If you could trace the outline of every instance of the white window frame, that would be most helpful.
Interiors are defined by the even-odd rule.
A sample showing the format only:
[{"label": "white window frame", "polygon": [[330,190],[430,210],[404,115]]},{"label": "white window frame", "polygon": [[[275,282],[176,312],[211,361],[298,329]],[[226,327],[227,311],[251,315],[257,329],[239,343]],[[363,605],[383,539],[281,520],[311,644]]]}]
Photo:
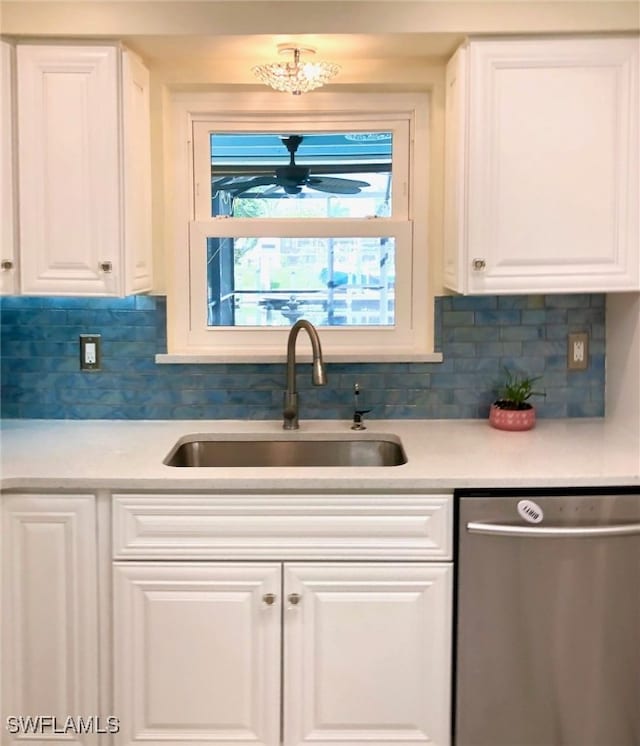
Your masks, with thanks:
[{"label": "white window frame", "polygon": [[[423,361],[442,360],[433,350],[433,298],[429,297],[427,224],[429,167],[429,109],[426,94],[316,94],[293,98],[280,93],[242,94],[198,94],[174,93],[171,99],[172,116],[168,142],[172,155],[168,172],[167,204],[174,204],[170,226],[172,251],[167,298],[167,327],[168,353],[155,356],[158,362],[284,362],[288,327],[206,327],[206,302],[205,239],[224,236],[394,236],[396,249],[396,310],[394,327],[321,327],[320,332],[324,356],[328,362]],[[208,131],[261,131],[294,132],[333,131],[337,128],[347,131],[393,130],[394,135],[392,216],[388,218],[355,219],[343,218],[311,219],[211,218],[211,185]],[[403,163],[402,152],[409,154]]]}]

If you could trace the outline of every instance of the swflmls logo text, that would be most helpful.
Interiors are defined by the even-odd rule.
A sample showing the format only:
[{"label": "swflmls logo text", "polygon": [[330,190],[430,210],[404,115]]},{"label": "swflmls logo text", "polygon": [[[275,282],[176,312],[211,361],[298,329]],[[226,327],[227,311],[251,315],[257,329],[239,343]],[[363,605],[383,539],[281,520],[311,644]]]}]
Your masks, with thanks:
[{"label": "swflmls logo text", "polygon": [[35,734],[40,735],[91,734],[117,734],[120,728],[119,719],[113,716],[103,717],[97,715],[60,717],[51,715],[18,715],[6,717],[6,728],[10,734],[15,735]]}]

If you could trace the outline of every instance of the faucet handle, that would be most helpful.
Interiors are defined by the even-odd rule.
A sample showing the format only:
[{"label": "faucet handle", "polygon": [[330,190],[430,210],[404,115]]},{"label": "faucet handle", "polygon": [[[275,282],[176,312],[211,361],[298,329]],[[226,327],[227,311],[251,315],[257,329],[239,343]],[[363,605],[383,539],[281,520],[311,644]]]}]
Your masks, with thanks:
[{"label": "faucet handle", "polygon": [[350,428],[353,430],[360,430],[367,429],[363,422],[363,415],[364,415],[372,411],[371,409],[361,410],[355,409],[353,416],[353,423]]},{"label": "faucet handle", "polygon": [[354,399],[354,403],[353,424],[351,425],[351,429],[356,430],[362,430],[367,428],[363,423],[363,415],[369,413],[371,409],[360,409],[358,408],[360,393],[360,388],[359,383],[356,382],[353,387]]}]

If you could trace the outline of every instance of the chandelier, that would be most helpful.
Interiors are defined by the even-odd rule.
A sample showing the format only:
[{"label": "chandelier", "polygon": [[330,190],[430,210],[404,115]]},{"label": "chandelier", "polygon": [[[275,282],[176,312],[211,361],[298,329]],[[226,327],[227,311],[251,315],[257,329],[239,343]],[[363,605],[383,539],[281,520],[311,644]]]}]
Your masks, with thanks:
[{"label": "chandelier", "polygon": [[340,66],[333,63],[321,61],[301,61],[302,54],[311,55],[315,54],[315,49],[282,45],[278,47],[280,54],[292,53],[292,60],[288,62],[280,62],[253,66],[252,71],[261,82],[279,91],[299,95],[324,85],[332,79],[340,70]]}]

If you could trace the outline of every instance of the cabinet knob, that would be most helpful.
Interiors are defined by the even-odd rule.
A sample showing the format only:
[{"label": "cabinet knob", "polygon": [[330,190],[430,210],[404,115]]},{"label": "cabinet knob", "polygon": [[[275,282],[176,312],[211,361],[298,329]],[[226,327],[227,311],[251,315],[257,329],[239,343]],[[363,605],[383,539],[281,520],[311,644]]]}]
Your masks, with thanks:
[{"label": "cabinet knob", "polygon": [[263,601],[267,606],[271,606],[275,604],[277,596],[273,593],[267,593],[263,595]]},{"label": "cabinet knob", "polygon": [[293,606],[298,606],[300,603],[302,598],[300,593],[290,593],[287,598],[290,605]]},{"label": "cabinet knob", "polygon": [[99,266],[101,271],[107,273],[113,272],[112,271],[112,262],[110,261],[103,261],[102,263],[101,261]]},{"label": "cabinet knob", "polygon": [[0,268],[5,271],[12,270],[14,266],[13,262],[10,260],[2,260],[0,263]]},{"label": "cabinet knob", "polygon": [[472,267],[474,271],[484,271],[486,268],[486,260],[480,258],[476,258],[472,260]]}]

